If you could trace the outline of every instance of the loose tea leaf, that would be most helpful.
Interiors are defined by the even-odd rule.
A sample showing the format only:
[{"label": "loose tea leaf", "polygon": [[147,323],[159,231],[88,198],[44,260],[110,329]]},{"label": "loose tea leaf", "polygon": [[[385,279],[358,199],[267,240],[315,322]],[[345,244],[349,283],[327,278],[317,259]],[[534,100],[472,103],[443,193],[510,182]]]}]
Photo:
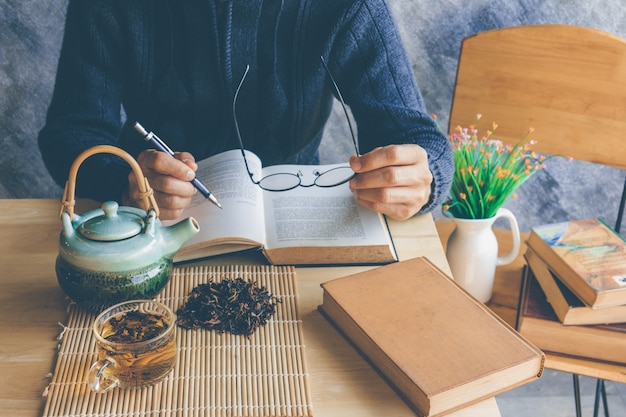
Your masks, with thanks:
[{"label": "loose tea leaf", "polygon": [[163,315],[154,313],[149,313],[131,310],[120,315],[109,318],[101,331],[102,337],[111,342],[124,343],[134,343],[152,339],[158,336],[166,330],[169,324]]},{"label": "loose tea leaf", "polygon": [[184,329],[196,329],[200,328],[222,332],[228,331],[234,334],[252,335],[260,325],[265,325],[275,312],[276,304],[280,299],[270,293],[263,287],[259,287],[253,282],[247,282],[239,277],[234,279],[227,278],[218,283],[212,280],[206,284],[200,284],[192,290],[186,303],[177,312],[177,324]]}]

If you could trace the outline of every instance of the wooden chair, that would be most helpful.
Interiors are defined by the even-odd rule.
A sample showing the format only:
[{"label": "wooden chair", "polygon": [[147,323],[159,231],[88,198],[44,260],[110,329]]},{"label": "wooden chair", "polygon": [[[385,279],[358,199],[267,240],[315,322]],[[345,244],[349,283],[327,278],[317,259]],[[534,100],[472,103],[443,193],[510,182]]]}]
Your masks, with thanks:
[{"label": "wooden chair", "polygon": [[[626,40],[594,29],[565,25],[536,25],[505,28],[483,32],[466,38],[462,44],[449,125],[451,132],[457,125],[466,126],[475,122],[477,113],[481,113],[485,120],[498,122],[497,138],[513,145],[530,126],[540,139],[533,149],[548,154],[567,155],[580,160],[626,169]],[[604,399],[605,412],[608,416],[603,380],[626,382],[626,367],[547,354],[546,367],[574,374],[577,414],[581,415],[578,382],[578,374],[597,378],[596,413],[599,399]],[[497,269],[493,297],[489,306],[511,324],[515,323],[521,273],[524,261],[521,255],[514,263]],[[437,227],[444,247],[453,228],[450,220],[437,220]],[[495,229],[502,253],[510,248],[510,232]],[[626,181],[615,228],[620,229],[626,189]]]}]

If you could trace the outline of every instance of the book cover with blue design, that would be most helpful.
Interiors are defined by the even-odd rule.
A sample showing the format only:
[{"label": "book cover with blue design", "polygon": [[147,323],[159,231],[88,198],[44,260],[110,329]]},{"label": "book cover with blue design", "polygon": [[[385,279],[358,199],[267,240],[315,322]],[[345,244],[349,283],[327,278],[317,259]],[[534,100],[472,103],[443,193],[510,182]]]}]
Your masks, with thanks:
[{"label": "book cover with blue design", "polygon": [[532,227],[527,243],[559,277],[586,305],[596,308],[626,304],[626,244],[623,237],[601,220],[596,218],[576,220]]}]

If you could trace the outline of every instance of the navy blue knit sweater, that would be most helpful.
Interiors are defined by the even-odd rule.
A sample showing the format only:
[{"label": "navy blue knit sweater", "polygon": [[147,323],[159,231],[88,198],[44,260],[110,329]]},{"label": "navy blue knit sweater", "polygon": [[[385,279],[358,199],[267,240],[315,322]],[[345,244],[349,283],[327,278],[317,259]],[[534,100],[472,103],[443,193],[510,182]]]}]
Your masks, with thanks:
[{"label": "navy blue knit sweater", "polygon": [[[432,201],[421,211],[430,211],[446,197],[453,171],[453,162],[448,141],[425,111],[409,62],[385,0],[70,0],[54,94],[39,141],[44,160],[53,178],[62,185],[66,181],[71,163],[81,151],[98,144],[110,144],[122,147],[136,157],[147,146],[131,128],[135,120],[167,139],[172,149],[190,152],[199,160],[216,153],[238,147],[232,120],[232,97],[246,65],[251,67],[238,100],[238,120],[246,148],[259,155],[264,164],[316,162],[317,150],[332,105],[333,89],[319,57],[324,56],[357,122],[361,153],[386,144],[417,143],[427,150],[434,181]],[[126,184],[129,167],[115,156],[103,155],[90,157],[80,168],[76,193],[99,200],[119,199]]]}]

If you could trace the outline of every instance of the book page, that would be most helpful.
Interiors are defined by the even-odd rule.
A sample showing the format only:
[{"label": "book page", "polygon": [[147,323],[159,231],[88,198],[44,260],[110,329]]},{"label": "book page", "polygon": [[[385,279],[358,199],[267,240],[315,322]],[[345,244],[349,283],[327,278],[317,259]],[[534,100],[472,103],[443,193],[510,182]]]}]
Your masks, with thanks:
[{"label": "book page", "polygon": [[[232,237],[242,238],[264,244],[265,240],[264,211],[261,189],[250,180],[240,150],[231,150],[208,158],[198,162],[197,178],[201,180],[214,195],[222,206],[222,210],[215,206],[199,193],[194,194],[191,205],[185,212],[184,216],[193,216],[200,223],[200,232],[186,243],[184,247],[194,246],[203,242],[218,240],[225,243]],[[247,151],[247,161],[252,172],[261,173],[261,164],[257,156]]]},{"label": "book page", "polygon": [[390,241],[385,222],[381,215],[358,204],[351,192],[347,183],[332,187],[320,187],[312,185],[316,178],[315,172],[324,172],[329,169],[347,164],[323,165],[322,166],[292,165],[279,165],[264,168],[263,176],[279,172],[293,173],[302,172],[301,181],[302,185],[291,190],[278,192],[264,191],[267,234],[267,247],[273,249],[283,247],[310,246],[358,246],[389,245]]}]

